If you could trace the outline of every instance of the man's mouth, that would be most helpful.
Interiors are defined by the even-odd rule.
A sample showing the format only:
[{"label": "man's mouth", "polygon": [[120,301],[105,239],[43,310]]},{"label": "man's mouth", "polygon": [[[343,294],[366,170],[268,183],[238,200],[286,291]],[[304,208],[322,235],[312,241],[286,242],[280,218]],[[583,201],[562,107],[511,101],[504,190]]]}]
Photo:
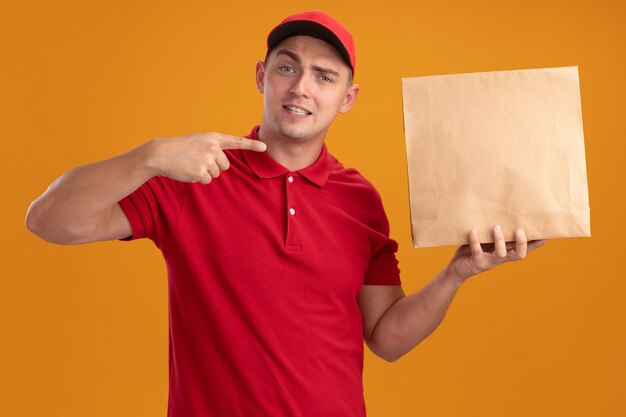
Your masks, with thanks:
[{"label": "man's mouth", "polygon": [[303,115],[311,115],[312,113],[307,110],[298,107],[287,105],[286,105],[282,107],[296,114]]}]

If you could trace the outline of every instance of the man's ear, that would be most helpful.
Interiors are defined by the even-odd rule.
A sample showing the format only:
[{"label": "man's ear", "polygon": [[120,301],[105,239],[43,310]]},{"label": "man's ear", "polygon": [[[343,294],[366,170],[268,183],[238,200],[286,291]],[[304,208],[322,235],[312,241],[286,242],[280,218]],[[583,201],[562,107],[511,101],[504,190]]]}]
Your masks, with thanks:
[{"label": "man's ear", "polygon": [[264,93],[265,73],[265,64],[263,61],[259,60],[256,65],[256,80],[257,88],[260,93]]},{"label": "man's ear", "polygon": [[359,92],[360,88],[358,84],[352,84],[348,89],[339,110],[339,113],[344,114],[348,112],[354,105]]}]

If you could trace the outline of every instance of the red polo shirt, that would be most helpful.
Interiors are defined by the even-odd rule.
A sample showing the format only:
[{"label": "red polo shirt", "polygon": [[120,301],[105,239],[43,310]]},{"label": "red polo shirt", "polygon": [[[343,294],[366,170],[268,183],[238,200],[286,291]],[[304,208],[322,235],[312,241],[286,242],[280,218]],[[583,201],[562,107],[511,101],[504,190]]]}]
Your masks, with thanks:
[{"label": "red polo shirt", "polygon": [[[231,167],[210,184],[182,183],[163,177],[154,177],[120,203],[132,226],[134,239],[148,237],[161,249],[167,265],[169,278],[169,340],[170,390],[168,417],[362,417],[366,415],[362,388],[363,348],[362,318],[355,298],[363,285],[400,285],[396,256],[397,243],[389,238],[389,226],[379,195],[371,184],[354,169],[346,169],[324,147],[318,159],[309,167],[293,172],[274,161],[267,153],[237,150],[226,151]],[[257,126],[248,137],[256,140]]]}]

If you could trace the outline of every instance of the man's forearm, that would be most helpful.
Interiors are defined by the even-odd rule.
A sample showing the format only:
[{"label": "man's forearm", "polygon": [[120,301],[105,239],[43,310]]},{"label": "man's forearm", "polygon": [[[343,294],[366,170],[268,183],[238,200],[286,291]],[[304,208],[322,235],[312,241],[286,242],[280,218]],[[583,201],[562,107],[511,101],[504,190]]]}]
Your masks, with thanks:
[{"label": "man's forearm", "polygon": [[372,334],[372,342],[378,351],[382,353],[387,360],[395,361],[409,351],[434,331],[443,319],[453,298],[461,284],[462,280],[450,275],[444,270],[422,289],[395,302],[381,317]]}]

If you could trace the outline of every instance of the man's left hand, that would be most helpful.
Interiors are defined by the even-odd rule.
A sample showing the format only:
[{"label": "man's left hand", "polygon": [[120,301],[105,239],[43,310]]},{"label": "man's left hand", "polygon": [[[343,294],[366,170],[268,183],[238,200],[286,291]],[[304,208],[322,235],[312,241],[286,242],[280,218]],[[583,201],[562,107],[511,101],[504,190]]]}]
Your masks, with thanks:
[{"label": "man's left hand", "polygon": [[481,244],[478,237],[478,233],[474,229],[469,235],[469,243],[458,248],[447,268],[447,272],[448,276],[458,282],[459,285],[469,277],[483,272],[503,263],[522,259],[533,250],[545,244],[546,240],[535,240],[528,242],[524,231],[521,229],[516,230],[515,235],[515,242],[505,242],[504,235],[500,226],[495,226],[493,230],[493,243],[489,244]]}]

